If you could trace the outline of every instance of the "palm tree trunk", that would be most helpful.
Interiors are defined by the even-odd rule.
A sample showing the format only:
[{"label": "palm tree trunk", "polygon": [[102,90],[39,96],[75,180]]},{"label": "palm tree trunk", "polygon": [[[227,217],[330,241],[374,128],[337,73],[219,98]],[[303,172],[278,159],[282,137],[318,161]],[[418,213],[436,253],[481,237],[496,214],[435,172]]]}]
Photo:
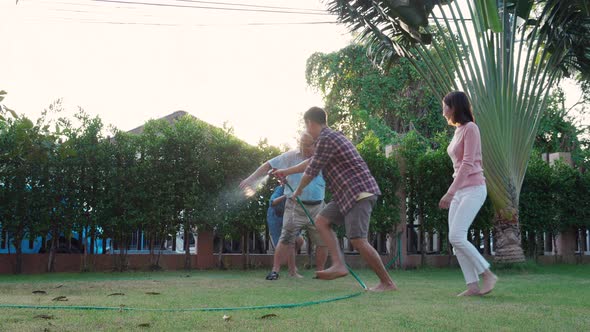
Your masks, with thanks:
[{"label": "palm tree trunk", "polygon": [[525,261],[525,256],[521,246],[521,235],[518,220],[517,210],[508,208],[495,213],[494,228],[495,254],[495,262],[500,263],[516,263]]}]

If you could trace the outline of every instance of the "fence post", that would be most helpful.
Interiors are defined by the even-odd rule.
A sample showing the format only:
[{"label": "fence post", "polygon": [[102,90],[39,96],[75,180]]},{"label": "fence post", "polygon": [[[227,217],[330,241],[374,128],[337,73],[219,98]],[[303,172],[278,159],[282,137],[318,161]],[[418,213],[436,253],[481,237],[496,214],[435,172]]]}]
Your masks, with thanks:
[{"label": "fence post", "polygon": [[214,237],[213,231],[207,230],[199,230],[197,237],[197,248],[196,252],[197,258],[197,269],[209,269],[215,266],[213,241]]}]

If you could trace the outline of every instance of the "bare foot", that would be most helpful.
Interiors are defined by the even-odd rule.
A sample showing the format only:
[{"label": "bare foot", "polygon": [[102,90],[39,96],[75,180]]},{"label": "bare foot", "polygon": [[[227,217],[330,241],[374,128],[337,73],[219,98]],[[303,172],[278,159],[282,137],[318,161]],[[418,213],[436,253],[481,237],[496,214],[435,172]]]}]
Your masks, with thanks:
[{"label": "bare foot", "polygon": [[482,277],[483,281],[483,285],[481,290],[480,295],[485,295],[489,293],[493,290],[498,279],[498,277],[492,273],[490,271],[489,275],[484,274]]},{"label": "bare foot", "polygon": [[477,296],[481,295],[479,289],[468,289],[464,291],[457,295],[458,297],[469,296]]},{"label": "bare foot", "polygon": [[316,277],[319,279],[327,280],[331,280],[342,277],[348,275],[348,271],[346,267],[336,268],[333,266],[325,270],[320,271],[316,271]]},{"label": "bare foot", "polygon": [[395,283],[387,284],[389,283],[380,283],[376,286],[368,289],[370,290],[368,291],[375,292],[394,291],[398,289]]},{"label": "bare foot", "polygon": [[294,273],[289,273],[290,278],[291,277],[297,278],[301,279],[299,278],[304,278],[303,276],[296,272]]}]

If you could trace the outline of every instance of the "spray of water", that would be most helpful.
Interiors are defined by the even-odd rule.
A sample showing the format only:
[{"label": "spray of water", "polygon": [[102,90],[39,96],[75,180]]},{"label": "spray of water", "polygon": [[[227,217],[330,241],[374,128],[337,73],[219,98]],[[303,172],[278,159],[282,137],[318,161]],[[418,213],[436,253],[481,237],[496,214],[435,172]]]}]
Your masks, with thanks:
[{"label": "spray of water", "polygon": [[251,187],[247,187],[244,191],[245,196],[249,198],[253,196],[255,193],[255,192]]},{"label": "spray of water", "polygon": [[264,185],[268,180],[268,176],[265,176],[254,183],[249,187],[242,190],[236,186],[232,186],[227,188],[221,192],[218,197],[219,203],[224,209],[229,209],[228,211],[232,210],[248,199],[256,195],[257,191],[264,186]]},{"label": "spray of water", "polygon": [[251,185],[242,190],[237,187],[232,186],[221,192],[219,196],[220,202],[222,205],[229,206],[239,204],[247,199],[252,198],[265,184],[270,176],[266,175]]},{"label": "spray of water", "polygon": [[269,177],[270,176],[266,175],[265,176],[256,181],[253,185],[248,187],[244,190],[244,194],[249,198],[256,194],[257,191],[265,185],[269,178]]}]

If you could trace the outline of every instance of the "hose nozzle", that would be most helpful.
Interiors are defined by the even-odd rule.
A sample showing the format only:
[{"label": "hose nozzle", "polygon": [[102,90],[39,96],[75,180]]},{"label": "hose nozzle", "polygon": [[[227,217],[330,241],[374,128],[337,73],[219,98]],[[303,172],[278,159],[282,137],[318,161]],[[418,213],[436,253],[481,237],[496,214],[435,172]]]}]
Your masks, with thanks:
[{"label": "hose nozzle", "polygon": [[281,173],[276,173],[274,172],[278,169],[275,168],[273,168],[267,173],[269,177],[274,177],[278,180],[280,184],[287,184],[287,180],[285,175]]}]

